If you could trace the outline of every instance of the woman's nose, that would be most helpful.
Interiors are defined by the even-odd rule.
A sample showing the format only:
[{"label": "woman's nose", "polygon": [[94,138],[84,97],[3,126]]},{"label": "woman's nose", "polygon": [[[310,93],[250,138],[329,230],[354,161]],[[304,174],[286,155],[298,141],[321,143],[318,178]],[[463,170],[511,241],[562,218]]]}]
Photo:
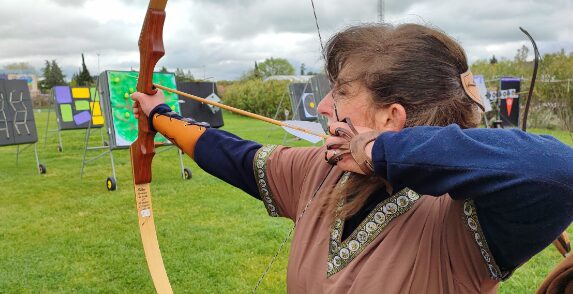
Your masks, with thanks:
[{"label": "woman's nose", "polygon": [[332,91],[328,92],[318,105],[317,110],[320,114],[329,118],[332,117],[333,111],[333,106]]}]

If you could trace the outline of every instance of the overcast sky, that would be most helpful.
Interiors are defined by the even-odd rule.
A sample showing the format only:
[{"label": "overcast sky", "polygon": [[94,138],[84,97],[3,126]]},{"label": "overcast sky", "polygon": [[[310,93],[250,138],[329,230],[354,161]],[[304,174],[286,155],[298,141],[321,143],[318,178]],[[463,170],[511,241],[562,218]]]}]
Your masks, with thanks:
[{"label": "overcast sky", "polygon": [[[319,42],[310,0],[169,0],[167,7],[167,17],[164,30],[165,56],[158,64],[174,71],[176,67],[188,70],[197,78],[234,79],[253,67],[255,61],[259,62],[271,57],[288,59],[297,70],[303,62],[309,70],[318,71],[322,66]],[[137,43],[148,0],[1,0],[0,17],[0,68],[9,63],[28,62],[40,70],[46,60],[56,59],[68,78],[80,68],[82,51],[91,74],[98,74],[98,53],[99,57],[99,71],[137,69],[139,61]],[[555,52],[563,48],[568,52],[573,52],[573,0],[488,0],[472,1],[450,0],[385,0],[385,20],[394,24],[412,22],[437,26],[462,43],[471,62],[493,56],[513,58],[518,48],[529,43],[517,27],[522,26],[530,32],[537,42],[541,53]],[[367,22],[376,22],[378,18],[378,0],[315,0],[317,16],[324,42],[335,32],[349,25]]]}]

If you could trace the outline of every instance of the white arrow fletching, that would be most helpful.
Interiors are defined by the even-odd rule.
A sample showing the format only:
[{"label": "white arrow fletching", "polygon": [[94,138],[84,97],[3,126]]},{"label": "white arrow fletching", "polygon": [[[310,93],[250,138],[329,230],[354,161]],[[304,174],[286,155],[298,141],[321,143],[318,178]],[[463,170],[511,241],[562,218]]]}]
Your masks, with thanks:
[{"label": "white arrow fletching", "polygon": [[[313,132],[319,134],[325,134],[321,124],[316,122],[306,121],[302,121],[288,120],[286,121],[282,121],[286,124],[305,129]],[[297,137],[310,142],[314,144],[322,140],[322,138],[318,136],[310,134],[297,130],[284,126],[282,127],[289,133]]]}]

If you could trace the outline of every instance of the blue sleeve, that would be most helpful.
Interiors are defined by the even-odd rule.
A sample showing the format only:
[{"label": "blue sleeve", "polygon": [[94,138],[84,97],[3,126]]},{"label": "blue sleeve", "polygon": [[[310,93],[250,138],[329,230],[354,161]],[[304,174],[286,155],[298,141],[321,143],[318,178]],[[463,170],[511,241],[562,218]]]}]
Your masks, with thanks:
[{"label": "blue sleeve", "polygon": [[233,134],[221,130],[210,128],[205,131],[198,140],[195,146],[194,158],[199,167],[214,176],[219,178],[232,185],[239,188],[254,197],[260,199],[260,196],[256,182],[253,167],[254,157],[261,144],[252,141],[244,140]]},{"label": "blue sleeve", "polygon": [[376,173],[388,179],[397,190],[407,186],[421,194],[440,195],[448,193],[454,199],[473,199],[478,212],[478,217],[488,243],[498,265],[510,270],[520,265],[553,241],[573,221],[573,149],[548,136],[533,135],[514,129],[461,129],[456,124],[445,127],[415,127],[396,132],[387,132],[378,137],[373,146],[372,155]]}]

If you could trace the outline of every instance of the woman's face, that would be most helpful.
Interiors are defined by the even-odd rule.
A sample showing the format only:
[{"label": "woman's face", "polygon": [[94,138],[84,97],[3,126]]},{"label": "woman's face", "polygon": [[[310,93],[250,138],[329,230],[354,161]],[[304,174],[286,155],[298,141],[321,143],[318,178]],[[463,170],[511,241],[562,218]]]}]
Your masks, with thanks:
[{"label": "woman's face", "polygon": [[[343,70],[340,74],[341,79],[333,85],[332,89],[319,104],[317,109],[319,113],[328,119],[328,125],[349,118],[354,126],[364,127],[381,131],[395,130],[396,129],[387,122],[396,122],[395,120],[391,120],[392,114],[396,104],[382,107],[374,104],[374,95],[361,80],[355,79],[354,80],[346,79],[347,82],[340,82],[340,80],[345,81],[344,77],[345,71]],[[402,129],[403,123],[400,127]]]},{"label": "woman's face", "polygon": [[351,65],[346,65],[340,72],[335,83],[330,91],[318,105],[317,111],[326,117],[329,125],[349,117],[355,126],[368,127],[372,129],[376,128],[375,122],[372,116],[374,112],[373,97],[372,93],[361,80],[356,78],[358,76],[357,71],[353,69]]},{"label": "woman's face", "polygon": [[326,117],[329,125],[345,118],[349,118],[354,125],[375,128],[374,122],[371,117],[373,104],[372,93],[359,80],[342,83],[335,83],[332,89],[323,99],[319,104],[317,109],[319,113]]},{"label": "woman's face", "polygon": [[398,131],[405,127],[406,113],[404,107],[396,103],[384,106],[374,104],[374,93],[366,86],[362,80],[354,78],[358,75],[352,71],[350,66],[345,66],[339,74],[338,78],[331,90],[323,99],[319,104],[317,109],[319,113],[328,119],[328,125],[340,121],[346,118],[350,119],[353,125],[373,129],[380,131]]}]

